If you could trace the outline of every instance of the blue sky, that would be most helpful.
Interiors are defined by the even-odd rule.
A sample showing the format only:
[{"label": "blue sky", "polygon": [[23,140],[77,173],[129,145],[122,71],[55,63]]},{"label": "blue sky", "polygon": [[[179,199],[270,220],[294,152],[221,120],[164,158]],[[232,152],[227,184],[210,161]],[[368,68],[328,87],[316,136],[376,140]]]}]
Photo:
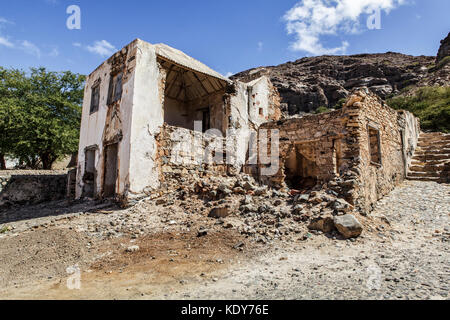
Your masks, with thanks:
[{"label": "blue sky", "polygon": [[[26,69],[31,66],[43,66],[56,71],[67,70],[87,74],[93,70],[113,52],[137,38],[153,43],[162,42],[181,50],[205,63],[224,75],[264,65],[275,65],[303,57],[326,53],[339,54],[374,53],[392,51],[415,55],[436,55],[440,42],[450,31],[450,0],[442,0],[229,0],[225,1],[207,0],[130,0],[126,1],[104,0],[0,0],[0,66]],[[81,30],[69,30],[65,24],[70,15],[65,12],[69,5],[78,5],[81,10]],[[381,7],[381,29],[368,30],[366,22],[371,15],[375,4]]]}]

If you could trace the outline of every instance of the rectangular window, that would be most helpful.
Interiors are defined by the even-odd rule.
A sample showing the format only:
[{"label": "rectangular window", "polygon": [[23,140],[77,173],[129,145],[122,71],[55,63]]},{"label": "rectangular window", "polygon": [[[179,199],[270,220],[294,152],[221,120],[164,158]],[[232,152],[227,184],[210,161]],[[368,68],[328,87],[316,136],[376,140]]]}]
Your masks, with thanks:
[{"label": "rectangular window", "polygon": [[205,132],[211,129],[210,120],[210,109],[208,108],[202,110],[202,116],[203,132]]},{"label": "rectangular window", "polygon": [[122,97],[122,87],[123,73],[120,73],[111,77],[108,96],[108,105],[109,105],[121,99]]},{"label": "rectangular window", "polygon": [[264,112],[263,108],[259,108],[259,114],[260,116],[264,116]]},{"label": "rectangular window", "polygon": [[90,114],[92,114],[98,111],[99,107],[100,93],[100,86],[101,85],[97,84],[93,86],[91,90],[91,97]]},{"label": "rectangular window", "polygon": [[381,157],[381,152],[380,145],[381,147],[380,138],[380,134],[379,130],[373,127],[369,126],[368,128],[369,142],[369,151],[370,153],[371,163],[376,165],[380,165],[382,164]]}]

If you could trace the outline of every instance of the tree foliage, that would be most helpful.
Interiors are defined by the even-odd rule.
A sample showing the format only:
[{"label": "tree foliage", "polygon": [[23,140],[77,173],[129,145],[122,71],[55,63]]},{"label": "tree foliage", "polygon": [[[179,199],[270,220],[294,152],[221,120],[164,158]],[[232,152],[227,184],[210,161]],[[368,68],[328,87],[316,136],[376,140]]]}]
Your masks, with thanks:
[{"label": "tree foliage", "polygon": [[421,120],[421,125],[422,129],[435,131],[450,132],[450,87],[425,87],[418,90],[414,96],[408,97],[399,96],[388,100],[388,104],[395,109],[400,110],[406,110],[411,112]]},{"label": "tree foliage", "polygon": [[0,68],[0,155],[9,155],[18,159],[23,163],[32,168],[36,168],[39,163],[46,169],[51,169],[52,164],[62,156],[76,152],[78,147],[79,131],[85,77],[68,71],[64,72],[51,72],[43,68],[32,68],[28,74],[20,70]]}]

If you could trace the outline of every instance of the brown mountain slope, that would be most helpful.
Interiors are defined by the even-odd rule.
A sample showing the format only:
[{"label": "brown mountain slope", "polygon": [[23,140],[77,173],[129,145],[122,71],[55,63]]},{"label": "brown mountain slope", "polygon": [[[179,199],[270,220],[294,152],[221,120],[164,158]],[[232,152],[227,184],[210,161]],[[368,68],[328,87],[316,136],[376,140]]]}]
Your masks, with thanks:
[{"label": "brown mountain slope", "polygon": [[342,99],[346,97],[353,89],[364,86],[370,89],[384,99],[401,94],[409,94],[419,87],[428,86],[445,86],[450,85],[450,63],[436,68],[436,57],[428,56],[411,56],[398,53],[389,52],[382,54],[363,54],[348,56],[323,56],[303,58],[293,62],[289,62],[278,66],[262,67],[249,70],[234,75],[231,79],[237,79],[247,82],[263,75],[268,75],[279,91],[282,98],[284,115],[293,115],[308,112],[313,112],[321,106],[332,108]]}]

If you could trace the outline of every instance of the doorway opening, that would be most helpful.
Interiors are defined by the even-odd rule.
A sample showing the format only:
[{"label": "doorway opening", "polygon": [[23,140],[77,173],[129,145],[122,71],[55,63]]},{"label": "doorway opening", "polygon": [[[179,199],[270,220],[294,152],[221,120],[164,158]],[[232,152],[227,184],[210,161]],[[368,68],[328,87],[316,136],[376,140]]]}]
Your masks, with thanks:
[{"label": "doorway opening", "polygon": [[96,148],[88,148],[85,152],[85,172],[83,176],[83,184],[84,182],[83,191],[83,197],[92,198],[95,196],[96,186],[95,187],[96,175],[95,162],[96,152]]},{"label": "doorway opening", "polygon": [[112,144],[105,147],[105,151],[104,153],[105,157],[104,164],[105,171],[104,175],[103,192],[103,197],[108,198],[116,196],[116,185],[118,174],[118,143]]},{"label": "doorway opening", "polygon": [[307,190],[313,188],[318,182],[317,176],[318,176],[319,169],[315,161],[315,154],[314,149],[311,145],[305,144],[293,145],[287,157],[285,164],[285,182],[289,188],[297,190]]}]

